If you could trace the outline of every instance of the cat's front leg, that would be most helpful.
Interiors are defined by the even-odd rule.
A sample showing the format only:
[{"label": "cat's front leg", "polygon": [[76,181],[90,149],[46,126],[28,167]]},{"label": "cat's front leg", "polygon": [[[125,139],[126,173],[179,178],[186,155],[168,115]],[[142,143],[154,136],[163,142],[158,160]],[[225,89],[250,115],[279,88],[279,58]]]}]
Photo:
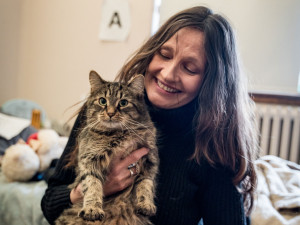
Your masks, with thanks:
[{"label": "cat's front leg", "polygon": [[80,152],[78,160],[78,175],[76,179],[77,183],[81,183],[82,187],[83,196],[83,206],[79,213],[79,216],[86,220],[92,221],[99,220],[103,220],[105,214],[103,208],[103,185],[110,161],[111,150],[102,150],[98,145],[92,146],[95,148],[86,148],[86,143],[81,143],[80,148]]},{"label": "cat's front leg", "polygon": [[153,180],[147,179],[142,179],[136,186],[136,212],[147,216],[151,216],[155,215],[156,211],[156,207],[154,203],[154,185]]},{"label": "cat's front leg", "polygon": [[82,183],[82,190],[84,195],[83,206],[79,213],[79,216],[86,220],[92,221],[99,220],[103,220],[105,214],[103,210],[103,189],[102,182],[97,178],[92,175],[87,175],[83,182]]},{"label": "cat's front leg", "polygon": [[156,207],[154,203],[155,191],[155,180],[158,172],[158,168],[159,162],[157,150],[156,150],[154,146],[152,149],[144,160],[142,160],[143,162],[141,173],[138,175],[137,182],[135,187],[136,201],[136,212],[144,215],[151,216],[155,214],[156,212]]}]

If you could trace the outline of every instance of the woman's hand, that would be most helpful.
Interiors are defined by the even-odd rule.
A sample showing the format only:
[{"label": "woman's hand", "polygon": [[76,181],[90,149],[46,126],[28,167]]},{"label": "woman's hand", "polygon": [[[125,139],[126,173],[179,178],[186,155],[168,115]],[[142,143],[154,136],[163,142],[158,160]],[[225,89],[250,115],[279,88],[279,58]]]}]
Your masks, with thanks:
[{"label": "woman's hand", "polygon": [[[110,170],[107,177],[106,181],[104,184],[103,188],[104,196],[108,196],[124,189],[133,183],[134,179],[134,178],[130,173],[128,166],[136,162],[145,155],[149,153],[149,149],[145,148],[141,148],[141,149],[136,150],[126,157],[127,158],[122,159],[120,155],[120,157],[116,157],[111,161],[110,166]],[[81,188],[81,184],[79,184],[76,188],[72,189],[71,193],[70,194],[70,199],[73,204],[75,203],[83,200],[83,194]]]},{"label": "woman's hand", "polygon": [[81,188],[81,184],[77,185],[73,190],[72,188],[70,195],[70,199],[72,203],[73,204],[74,204],[83,200],[83,194]]},{"label": "woman's hand", "polygon": [[149,149],[145,148],[141,148],[141,149],[136,150],[129,155],[125,158],[121,160],[121,157],[117,157],[112,160],[110,166],[110,171],[107,177],[106,181],[103,186],[104,196],[108,196],[124,189],[133,183],[134,179],[133,175],[132,177],[128,168],[129,165],[135,163],[141,158],[149,152]]}]

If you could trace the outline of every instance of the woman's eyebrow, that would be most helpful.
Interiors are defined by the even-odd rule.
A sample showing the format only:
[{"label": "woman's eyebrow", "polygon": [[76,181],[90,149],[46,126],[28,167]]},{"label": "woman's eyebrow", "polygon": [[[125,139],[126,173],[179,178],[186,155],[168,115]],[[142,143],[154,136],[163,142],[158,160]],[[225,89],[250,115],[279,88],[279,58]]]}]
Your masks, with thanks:
[{"label": "woman's eyebrow", "polygon": [[202,60],[203,61],[200,57],[199,59],[199,56],[195,55],[188,55],[184,57],[183,56],[184,60],[197,64],[197,65],[202,64]]}]

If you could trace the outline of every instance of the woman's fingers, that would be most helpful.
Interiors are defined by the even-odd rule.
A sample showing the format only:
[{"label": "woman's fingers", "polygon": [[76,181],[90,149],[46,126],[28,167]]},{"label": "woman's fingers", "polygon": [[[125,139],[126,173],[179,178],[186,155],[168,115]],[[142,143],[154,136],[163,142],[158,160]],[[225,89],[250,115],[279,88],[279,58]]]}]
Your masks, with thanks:
[{"label": "woman's fingers", "polygon": [[[106,196],[107,196],[115,193],[124,189],[133,183],[135,174],[131,174],[135,172],[132,172],[128,169],[128,166],[134,163],[135,163],[141,158],[147,154],[148,154],[149,150],[146,148],[143,148],[136,150],[129,155],[125,158],[121,160],[121,157],[115,157],[111,162],[110,167],[110,171],[108,175],[105,183],[103,187],[105,197]],[[135,169],[131,168],[133,170],[131,171],[136,171],[136,167]]]},{"label": "woman's fingers", "polygon": [[83,194],[81,188],[81,184],[77,185],[73,190],[72,188],[70,195],[70,199],[73,205],[75,203],[83,200]]},{"label": "woman's fingers", "polygon": [[121,166],[123,166],[127,168],[128,168],[128,166],[134,163],[135,163],[145,155],[148,154],[149,150],[150,149],[144,148],[142,148],[134,151],[120,162]]}]

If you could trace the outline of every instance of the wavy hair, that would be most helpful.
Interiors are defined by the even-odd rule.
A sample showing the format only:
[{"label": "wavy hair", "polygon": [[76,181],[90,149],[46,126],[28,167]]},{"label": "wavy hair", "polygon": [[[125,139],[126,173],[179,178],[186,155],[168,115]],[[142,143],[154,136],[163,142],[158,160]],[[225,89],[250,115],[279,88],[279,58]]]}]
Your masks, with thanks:
[{"label": "wavy hair", "polygon": [[254,164],[258,151],[257,134],[253,110],[254,104],[248,94],[246,86],[246,82],[240,70],[240,64],[238,58],[234,33],[228,21],[222,16],[218,14],[214,14],[209,8],[199,6],[184,10],[176,14],[164,23],[156,33],[145,42],[142,46],[125,64],[120,71],[116,79],[127,82],[134,74],[145,74],[146,70],[154,55],[166,41],[170,39],[179,29],[186,27],[191,27],[200,30],[204,35],[204,46],[207,62],[205,69],[205,74],[203,79],[198,97],[199,107],[194,119],[196,123],[196,131],[195,150],[192,156],[198,163],[204,158],[213,166],[223,166],[230,170],[233,175],[232,179],[233,183],[243,195],[244,205],[246,214],[249,215],[253,206],[254,192],[257,180]]}]

